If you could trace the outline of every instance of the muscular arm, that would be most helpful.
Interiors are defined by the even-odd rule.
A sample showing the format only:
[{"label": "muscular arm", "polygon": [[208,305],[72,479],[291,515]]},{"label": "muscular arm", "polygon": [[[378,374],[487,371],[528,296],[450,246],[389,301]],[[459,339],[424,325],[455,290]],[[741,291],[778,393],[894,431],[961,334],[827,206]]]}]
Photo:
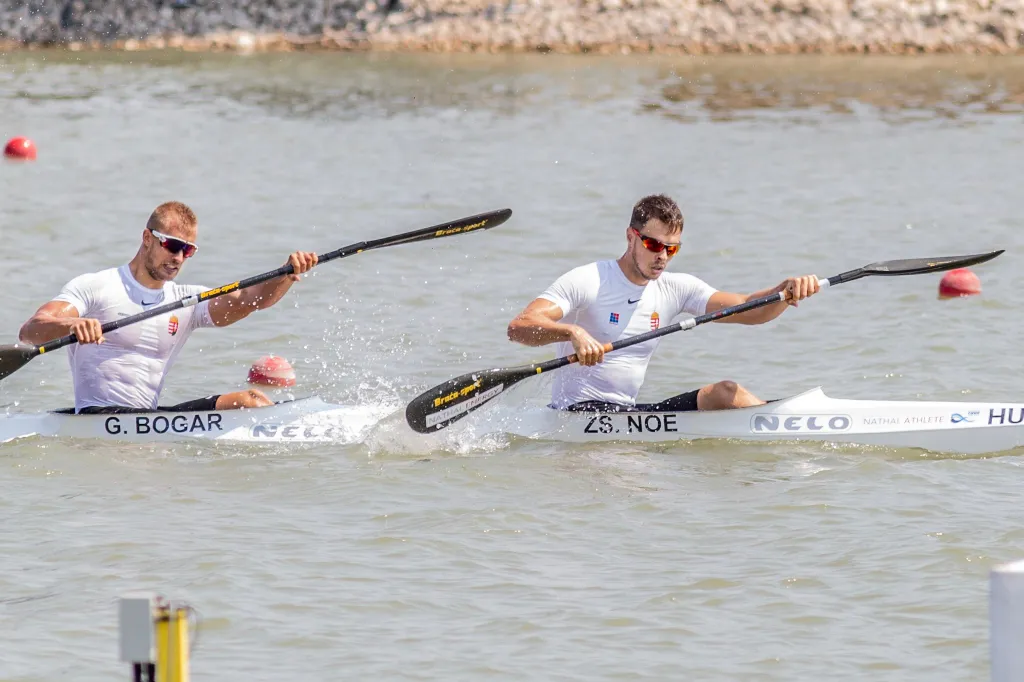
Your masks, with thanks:
[{"label": "muscular arm", "polygon": [[80,318],[79,312],[75,306],[63,301],[50,301],[39,308],[33,316],[22,325],[19,334],[20,341],[34,345],[40,345],[58,338],[74,333],[81,342],[86,343],[98,342],[102,340],[101,325],[97,320]]},{"label": "muscular arm", "polygon": [[573,344],[579,363],[589,367],[604,360],[604,347],[598,342],[583,328],[576,325],[558,322],[563,316],[561,308],[556,304],[545,299],[538,298],[533,301],[515,318],[509,323],[507,331],[509,339],[515,342],[530,346],[541,346],[556,342],[568,341]]},{"label": "muscular arm", "polygon": [[545,299],[538,298],[533,301],[515,318],[509,323],[507,331],[508,337],[511,341],[529,346],[541,346],[556,342],[571,341],[575,325],[559,323],[563,316],[561,308],[556,304]]},{"label": "muscular arm", "polygon": [[228,326],[245,318],[256,310],[262,310],[270,307],[277,303],[289,290],[293,282],[287,275],[255,286],[215,298],[209,302],[209,311],[214,324],[219,327]]},{"label": "muscular arm", "polygon": [[[766,323],[776,318],[783,313],[789,304],[784,302],[780,302],[761,307],[756,309],[722,318],[715,322],[720,323],[733,323],[749,325],[757,325]],[[707,304],[706,312],[710,313],[780,291],[777,287],[756,292],[747,295],[720,291],[712,295]]]},{"label": "muscular arm", "polygon": [[715,321],[726,323],[735,323],[751,325],[763,324],[777,318],[790,306],[796,306],[799,301],[819,292],[820,288],[817,277],[813,274],[788,278],[775,287],[745,295],[726,292],[717,292],[710,297],[705,312],[713,312],[783,291],[787,292],[787,300],[726,317]]},{"label": "muscular arm", "polygon": [[318,256],[313,252],[294,252],[289,257],[288,264],[293,266],[293,274],[287,275],[213,299],[209,304],[209,310],[213,323],[219,327],[228,326],[243,319],[256,310],[262,310],[275,305],[300,278],[301,274],[308,271],[318,263]]}]

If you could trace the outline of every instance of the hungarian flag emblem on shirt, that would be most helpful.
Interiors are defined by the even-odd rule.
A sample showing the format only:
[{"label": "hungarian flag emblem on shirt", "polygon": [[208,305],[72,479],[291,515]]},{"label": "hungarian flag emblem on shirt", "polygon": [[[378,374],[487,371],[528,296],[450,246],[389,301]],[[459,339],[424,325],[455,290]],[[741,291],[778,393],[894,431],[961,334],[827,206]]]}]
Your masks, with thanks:
[{"label": "hungarian flag emblem on shirt", "polygon": [[168,326],[168,333],[172,336],[176,335],[179,325],[179,321],[176,315],[171,315]]},{"label": "hungarian flag emblem on shirt", "polygon": [[652,331],[657,330],[660,326],[660,317],[657,312],[653,312],[651,316],[650,323],[650,327]]}]

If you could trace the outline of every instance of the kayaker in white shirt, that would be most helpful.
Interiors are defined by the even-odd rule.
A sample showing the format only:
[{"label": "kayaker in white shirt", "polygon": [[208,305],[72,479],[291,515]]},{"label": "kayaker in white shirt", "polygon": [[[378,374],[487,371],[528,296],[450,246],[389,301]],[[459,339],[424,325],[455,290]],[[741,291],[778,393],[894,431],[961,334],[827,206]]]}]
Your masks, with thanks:
[{"label": "kayaker in white shirt", "polygon": [[274,404],[263,392],[255,389],[210,396],[165,407],[158,404],[165,378],[186,341],[196,328],[227,326],[278,302],[302,274],[317,264],[316,253],[296,251],[287,258],[295,273],[121,328],[104,336],[101,324],[204,291],[207,287],[179,285],[173,282],[188,259],[197,252],[197,220],[193,211],[181,202],[167,202],[157,207],[149,217],[138,252],[128,264],[95,273],[84,274],[68,282],[54,300],[42,305],[20,330],[20,341],[37,345],[74,333],[80,342],[67,347],[74,385],[76,413],[108,413],[162,410],[188,411],[258,407]]},{"label": "kayaker in white shirt", "polygon": [[692,275],[666,272],[669,261],[679,251],[684,219],[678,205],[666,195],[649,195],[635,205],[626,233],[627,247],[621,258],[584,265],[563,275],[513,319],[507,328],[510,340],[533,347],[559,342],[559,355],[577,354],[580,362],[566,367],[554,377],[551,406],[560,409],[594,411],[681,411],[726,409],[759,405],[765,403],[735,381],[721,381],[654,403],[637,405],[636,400],[650,360],[661,339],[655,339],[604,355],[604,344],[652,330],[682,314],[701,315],[773,293],[788,291],[788,300],[724,318],[720,322],[754,325],[770,322],[796,303],[820,291],[815,275],[788,278],[773,288],[746,294],[719,291]]}]

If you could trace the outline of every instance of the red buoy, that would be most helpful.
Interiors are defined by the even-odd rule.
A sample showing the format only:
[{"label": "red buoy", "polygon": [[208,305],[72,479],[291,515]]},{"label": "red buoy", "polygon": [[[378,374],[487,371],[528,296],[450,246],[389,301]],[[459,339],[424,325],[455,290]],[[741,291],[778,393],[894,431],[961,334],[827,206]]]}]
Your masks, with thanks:
[{"label": "red buoy", "polygon": [[940,282],[938,291],[940,299],[946,299],[963,297],[980,294],[982,289],[980,280],[976,274],[967,268],[959,268],[947,272]]},{"label": "red buoy", "polygon": [[23,137],[15,137],[8,141],[4,151],[4,156],[9,159],[26,160],[35,160],[37,157],[37,150],[35,145],[30,139]]},{"label": "red buoy", "polygon": [[248,383],[253,384],[281,387],[290,387],[296,385],[296,376],[293,368],[286,359],[274,356],[264,356],[251,366],[248,375]]}]

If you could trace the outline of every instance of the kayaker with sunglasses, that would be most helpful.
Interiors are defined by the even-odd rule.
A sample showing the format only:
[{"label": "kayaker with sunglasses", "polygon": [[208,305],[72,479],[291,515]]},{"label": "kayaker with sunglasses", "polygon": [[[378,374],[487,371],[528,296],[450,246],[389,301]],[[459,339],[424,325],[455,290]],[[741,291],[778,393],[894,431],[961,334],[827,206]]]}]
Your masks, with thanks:
[{"label": "kayaker with sunglasses", "polygon": [[111,413],[159,410],[220,410],[271,405],[272,401],[259,389],[210,396],[166,407],[157,405],[168,372],[191,333],[198,328],[230,325],[279,301],[295,281],[317,263],[316,253],[295,251],[287,258],[295,273],[125,327],[103,337],[101,324],[205,291],[208,287],[176,284],[175,280],[186,260],[196,254],[197,220],[193,211],[181,202],[167,202],[157,207],[149,217],[138,252],[127,265],[79,276],[67,283],[55,299],[41,306],[20,330],[20,340],[36,345],[73,333],[81,343],[66,347],[73,376],[76,413]]},{"label": "kayaker with sunglasses", "polygon": [[698,278],[688,274],[665,272],[670,259],[679,251],[684,219],[678,205],[666,195],[645,196],[635,205],[626,233],[627,247],[621,258],[583,265],[561,276],[509,324],[508,335],[512,341],[534,347],[559,342],[559,355],[577,354],[580,363],[567,366],[555,375],[551,406],[560,409],[579,411],[672,411],[715,410],[759,405],[764,402],[733,381],[722,381],[654,403],[636,404],[649,361],[661,339],[656,339],[615,351],[606,357],[603,344],[656,329],[685,313],[696,316],[773,293],[788,291],[789,301],[722,318],[721,322],[757,325],[775,319],[789,306],[820,291],[817,276],[790,277],[775,287],[745,295],[719,291]]}]

